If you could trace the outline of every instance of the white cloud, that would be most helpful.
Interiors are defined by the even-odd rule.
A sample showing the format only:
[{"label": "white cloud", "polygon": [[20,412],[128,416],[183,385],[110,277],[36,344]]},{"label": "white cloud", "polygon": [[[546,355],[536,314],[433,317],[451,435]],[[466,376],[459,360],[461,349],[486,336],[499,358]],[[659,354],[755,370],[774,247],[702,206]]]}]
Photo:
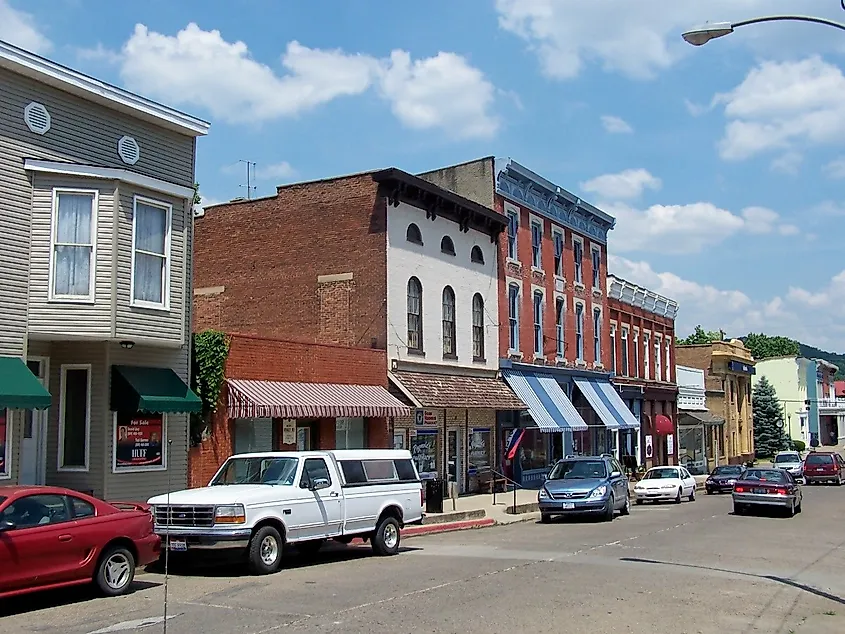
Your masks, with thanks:
[{"label": "white cloud", "polygon": [[800,61],[774,62],[766,60],[751,70],[741,84],[731,91],[714,96],[712,105],[724,105],[725,116],[729,121],[719,145],[720,156],[727,160],[741,160],[766,152],[778,150],[789,152],[792,148],[841,142],[845,137],[845,77],[839,68],[814,56]]},{"label": "white cloud", "polygon": [[[339,98],[360,95],[376,87],[402,125],[419,130],[439,129],[456,138],[489,138],[498,130],[499,120],[491,113],[497,90],[479,70],[455,53],[441,52],[433,57],[414,60],[406,51],[396,50],[385,60],[365,54],[351,54],[338,49],[313,49],[294,41],[288,43],[280,61],[286,73],[279,75],[273,67],[255,60],[244,42],[228,42],[218,30],[205,31],[193,22],[173,36],[157,33],[139,23],[119,54],[121,76],[128,88],[177,105],[202,107],[215,117],[230,123],[256,123],[298,115]],[[80,53],[94,59],[109,59],[115,54],[105,50],[92,49]]]},{"label": "white cloud", "polygon": [[845,179],[845,157],[840,157],[826,164],[824,170],[828,177],[834,179]]},{"label": "white cloud", "polygon": [[628,169],[618,173],[601,175],[580,184],[580,187],[583,191],[596,194],[604,199],[617,201],[631,199],[639,197],[645,189],[658,190],[663,186],[661,180],[651,174],[648,170],[641,168]]},{"label": "white cloud", "polygon": [[778,226],[778,231],[780,235],[787,236],[791,236],[800,234],[800,229],[798,226],[790,224],[783,224]]},{"label": "white cloud", "polygon": [[633,128],[623,119],[617,116],[609,115],[602,115],[600,119],[604,128],[608,133],[623,134],[628,134],[633,133]]},{"label": "white cloud", "polygon": [[[845,271],[838,274],[821,287],[810,290],[798,287],[788,287],[783,293],[769,298],[753,299],[740,290],[728,290],[684,279],[672,273],[655,271],[649,263],[609,255],[609,272],[636,283],[677,301],[680,307],[675,330],[681,336],[689,334],[698,323],[708,330],[724,329],[729,336],[741,336],[753,331],[795,338],[803,342],[830,350],[845,351],[845,325],[840,321],[841,306],[845,300]],[[807,308],[813,309],[809,314]]]},{"label": "white cloud", "polygon": [[255,175],[258,180],[272,180],[277,181],[286,180],[294,177],[297,173],[295,169],[286,160],[278,163],[267,165],[258,165],[255,171]]},{"label": "white cloud", "polygon": [[100,42],[93,48],[78,48],[76,52],[78,58],[83,61],[101,62],[110,65],[118,65],[123,59],[122,55],[118,52],[107,48]]},{"label": "white cloud", "polygon": [[801,153],[793,151],[789,151],[773,160],[771,164],[771,170],[779,172],[794,175],[798,173],[800,167],[803,162],[803,156]]},{"label": "white cloud", "polygon": [[779,215],[772,210],[764,207],[756,206],[751,206],[742,210],[742,216],[745,221],[745,227],[747,231],[753,234],[765,234],[770,233],[775,230]]},{"label": "white cloud", "polygon": [[51,42],[38,27],[35,18],[30,14],[23,11],[14,9],[7,0],[0,0],[0,39],[31,52],[42,55],[51,51],[53,47]]}]

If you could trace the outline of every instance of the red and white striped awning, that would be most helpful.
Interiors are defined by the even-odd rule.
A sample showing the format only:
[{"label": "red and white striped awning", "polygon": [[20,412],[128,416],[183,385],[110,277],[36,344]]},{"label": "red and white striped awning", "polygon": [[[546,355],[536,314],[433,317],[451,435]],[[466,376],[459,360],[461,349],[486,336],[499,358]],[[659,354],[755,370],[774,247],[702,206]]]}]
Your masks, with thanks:
[{"label": "red and white striped awning", "polygon": [[228,379],[228,414],[230,418],[295,418],[328,417],[378,417],[407,416],[411,414],[411,409],[392,396],[385,388],[380,386],[327,384]]}]

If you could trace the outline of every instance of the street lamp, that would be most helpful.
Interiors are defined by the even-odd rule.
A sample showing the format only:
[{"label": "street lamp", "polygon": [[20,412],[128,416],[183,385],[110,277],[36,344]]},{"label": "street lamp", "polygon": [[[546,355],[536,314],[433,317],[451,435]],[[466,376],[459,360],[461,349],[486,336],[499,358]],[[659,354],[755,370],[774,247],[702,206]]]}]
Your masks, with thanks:
[{"label": "street lamp", "polygon": [[728,22],[707,23],[689,30],[682,34],[683,39],[688,43],[695,46],[702,46],[711,40],[731,34],[736,28],[759,23],[781,21],[795,21],[815,23],[833,27],[845,31],[845,24],[823,18],[795,15],[776,15],[753,18],[732,23]]}]

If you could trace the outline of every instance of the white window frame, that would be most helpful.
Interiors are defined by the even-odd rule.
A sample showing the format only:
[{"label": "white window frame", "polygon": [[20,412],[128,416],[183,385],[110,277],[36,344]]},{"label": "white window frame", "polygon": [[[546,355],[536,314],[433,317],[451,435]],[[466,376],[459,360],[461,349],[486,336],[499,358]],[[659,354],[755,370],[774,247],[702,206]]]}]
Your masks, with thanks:
[{"label": "white window frame", "polygon": [[11,479],[13,470],[12,459],[13,454],[12,450],[13,434],[12,409],[5,409],[6,425],[5,452],[4,458],[5,472],[0,472],[0,480],[7,480]]},{"label": "white window frame", "polygon": [[556,255],[557,241],[558,237],[561,250],[560,256],[556,265],[553,257],[554,275],[560,278],[564,278],[565,235],[563,230],[555,228],[552,229],[552,243],[553,255]]},{"label": "white window frame", "polygon": [[649,381],[651,375],[650,361],[651,357],[650,349],[651,343],[651,339],[652,333],[646,329],[643,333],[643,348],[644,354],[643,358],[644,378]]},{"label": "white window frame", "polygon": [[[565,295],[559,294],[555,296],[555,327],[556,349],[556,357],[559,362],[565,360],[565,332],[567,312],[567,303]],[[558,315],[557,306],[559,301],[562,305],[562,309],[560,315],[560,322],[558,322]]]},{"label": "white window frame", "polygon": [[[530,213],[529,218],[529,222],[532,248],[531,255],[532,259],[531,261],[533,270],[543,271],[543,259],[542,261],[543,244],[544,224],[543,219]],[[539,241],[537,246],[536,259],[534,253],[534,231],[535,227],[539,227]]]},{"label": "white window frame", "polygon": [[520,209],[511,203],[504,202],[505,215],[509,218],[508,229],[509,230],[511,216],[515,220],[514,224],[513,255],[510,251],[510,238],[509,231],[505,231],[508,239],[508,247],[507,260],[515,262],[519,262],[518,240],[518,235],[520,224]]},{"label": "white window frame", "polygon": [[623,372],[622,376],[630,376],[630,328],[623,324],[620,328],[621,332],[620,336],[621,346],[625,353],[622,360],[624,363],[622,368]]},{"label": "white window frame", "polygon": [[[594,347],[594,364],[602,364],[602,351],[601,338],[602,332],[603,312],[600,306],[593,305],[591,317],[592,319],[594,331],[593,339]],[[596,318],[596,314],[598,314],[598,318]]]},{"label": "white window frame", "polygon": [[[55,187],[52,191],[52,209],[48,283],[48,300],[52,302],[92,304],[95,302],[97,252],[97,234],[99,193],[99,189],[69,188]],[[91,232],[92,243],[89,273],[89,291],[87,295],[64,295],[55,293],[55,273],[54,268],[56,264],[55,252],[57,245],[58,217],[59,194],[84,195],[92,197]]]},{"label": "white window frame", "polygon": [[634,327],[633,341],[634,359],[634,372],[633,374],[634,378],[640,378],[640,367],[639,369],[640,353],[639,347],[640,341],[640,330],[638,327]]},{"label": "white window frame", "polygon": [[[533,355],[535,359],[544,359],[544,340],[543,325],[545,302],[545,293],[541,287],[532,287],[532,317],[533,347],[534,348]],[[539,294],[539,323],[538,319],[536,302]],[[537,344],[539,343],[539,351]]]},{"label": "white window frame", "polygon": [[[166,311],[170,311],[170,292],[171,286],[170,282],[172,253],[171,245],[173,210],[172,204],[162,201],[138,195],[134,195],[133,200],[133,213],[131,263],[130,302],[131,307]],[[136,253],[137,207],[139,202],[144,204],[166,210],[165,260],[164,275],[162,294],[163,303],[158,303],[136,300],[134,296],[135,282]],[[160,257],[159,254],[141,252],[150,255]]]},{"label": "white window frame", "polygon": [[[575,302],[575,307],[574,309],[576,325],[576,351],[576,361],[582,362],[586,361],[584,357],[585,353],[584,328],[585,324],[584,319],[586,309],[586,305],[582,302]],[[581,310],[579,320],[579,306]]]},{"label": "white window frame", "polygon": [[[58,415],[59,419],[58,439],[57,472],[88,472],[90,467],[91,410],[92,390],[92,364],[61,364],[60,369],[60,398]],[[86,408],[85,449],[85,466],[64,466],[65,413],[66,397],[66,376],[68,370],[84,370],[88,372]]]},{"label": "white window frame", "polygon": [[662,380],[662,354],[663,340],[662,336],[655,333],[654,343],[655,353],[655,380],[660,381]]},{"label": "white window frame", "polygon": [[118,412],[113,412],[112,443],[111,470],[112,474],[120,475],[128,473],[151,472],[157,472],[166,471],[168,467],[167,459],[168,435],[168,414],[162,413],[162,466],[149,466],[125,467],[117,468],[117,436],[118,416]]},{"label": "white window frame", "polygon": [[[591,245],[591,257],[592,279],[592,288],[600,290],[601,288],[601,250],[599,246],[595,245]],[[595,254],[598,253],[598,261],[599,265],[597,269],[595,266]]]},{"label": "white window frame", "polygon": [[664,343],[665,351],[665,357],[664,361],[665,365],[665,378],[667,383],[671,381],[671,366],[670,362],[671,348],[671,340],[667,336]]},{"label": "white window frame", "polygon": [[[507,283],[508,295],[507,293],[508,311],[508,349],[509,355],[516,355],[521,354],[520,341],[520,312],[522,297],[522,284],[512,278],[508,278]],[[510,340],[511,315],[510,312],[511,302],[510,297],[511,287],[517,287],[516,306],[516,310],[513,319],[515,322],[515,334],[514,341]]]},{"label": "white window frame", "polygon": [[[583,269],[584,243],[583,238],[573,235],[573,251],[574,271],[573,280],[575,284],[583,287],[584,284],[583,279]],[[580,245],[581,254],[580,263],[577,259],[575,245],[576,243]]]},{"label": "white window frame", "polygon": [[611,371],[616,376],[618,363],[616,351],[616,340],[617,324],[611,321],[609,330],[610,338],[610,359]]}]

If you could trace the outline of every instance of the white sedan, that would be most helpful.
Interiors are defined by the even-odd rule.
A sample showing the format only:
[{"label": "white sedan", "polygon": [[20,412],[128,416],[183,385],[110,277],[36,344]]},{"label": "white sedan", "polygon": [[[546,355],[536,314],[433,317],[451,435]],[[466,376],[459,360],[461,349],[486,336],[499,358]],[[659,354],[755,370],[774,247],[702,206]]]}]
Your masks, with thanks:
[{"label": "white sedan", "polygon": [[677,466],[662,466],[649,469],[635,486],[635,504],[641,504],[645,501],[671,500],[676,503],[680,503],[685,496],[691,501],[695,500],[696,481],[686,468]]}]

